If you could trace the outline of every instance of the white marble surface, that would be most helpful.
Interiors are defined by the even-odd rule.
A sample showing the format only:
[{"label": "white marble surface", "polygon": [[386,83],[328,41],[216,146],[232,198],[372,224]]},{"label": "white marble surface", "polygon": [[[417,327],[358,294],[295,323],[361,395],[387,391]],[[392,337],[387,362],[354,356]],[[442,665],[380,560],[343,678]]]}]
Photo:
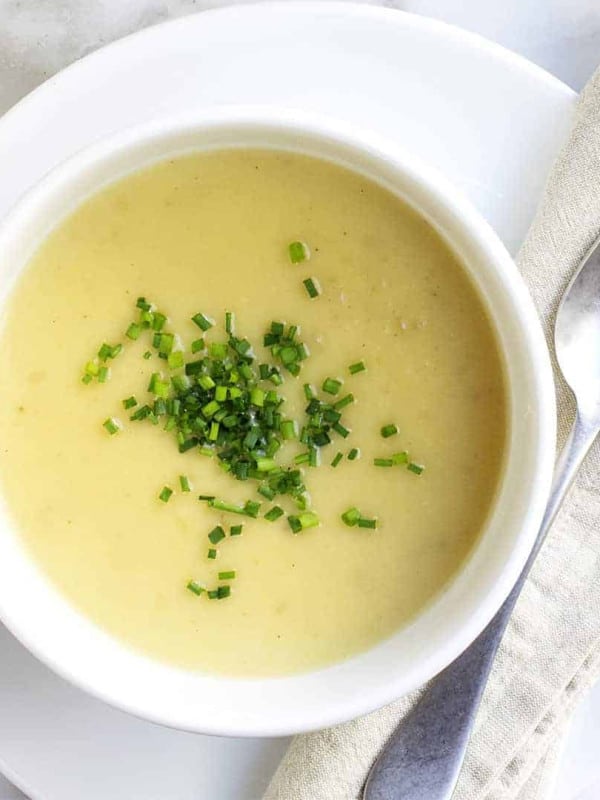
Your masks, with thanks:
[{"label": "white marble surface", "polygon": [[[145,26],[173,17],[221,5],[220,0],[0,0],[0,113],[63,66],[110,41]],[[524,55],[552,72],[576,89],[580,89],[600,60],[600,0],[418,0],[390,0],[386,5],[443,19],[482,34]],[[557,785],[551,800],[600,800],[600,686],[583,703],[576,716],[559,765]],[[16,800],[24,797],[0,776],[0,800]]]}]

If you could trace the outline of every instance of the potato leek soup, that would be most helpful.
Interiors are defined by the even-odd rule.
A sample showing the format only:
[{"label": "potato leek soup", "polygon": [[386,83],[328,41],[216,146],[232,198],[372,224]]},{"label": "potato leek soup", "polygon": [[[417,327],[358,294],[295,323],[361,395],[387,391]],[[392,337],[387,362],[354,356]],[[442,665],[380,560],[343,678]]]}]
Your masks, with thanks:
[{"label": "potato leek soup", "polygon": [[458,571],[477,539],[493,503],[503,464],[507,424],[506,396],[501,359],[490,320],[466,272],[432,226],[386,189],[337,165],[293,153],[236,149],[180,156],[121,179],[90,198],[55,229],[36,253],[9,298],[0,343],[4,378],[0,422],[0,480],[8,510],[34,561],[76,608],[115,637],[151,657],[189,669],[236,675],[281,675],[332,664],[368,648],[410,621]]}]

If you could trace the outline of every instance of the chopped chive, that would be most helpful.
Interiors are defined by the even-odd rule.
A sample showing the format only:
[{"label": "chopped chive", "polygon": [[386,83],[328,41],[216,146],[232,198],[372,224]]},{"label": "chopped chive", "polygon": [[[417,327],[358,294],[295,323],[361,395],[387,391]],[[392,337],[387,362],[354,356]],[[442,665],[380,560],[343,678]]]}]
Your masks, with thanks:
[{"label": "chopped chive", "polygon": [[160,332],[164,326],[167,320],[167,316],[160,312],[156,311],[153,313],[152,326],[153,330]]},{"label": "chopped chive", "polygon": [[175,341],[174,334],[168,333],[158,333],[154,335],[158,337],[158,344],[157,346],[160,354],[168,357],[170,353],[172,353]]},{"label": "chopped chive", "polygon": [[332,428],[334,431],[344,438],[347,438],[350,432],[350,430],[346,428],[340,423],[338,422],[333,425]]},{"label": "chopped chive", "polygon": [[308,278],[303,281],[303,284],[310,298],[313,299],[317,297],[321,293],[320,288],[318,284],[314,278]]},{"label": "chopped chive", "polygon": [[361,517],[358,521],[358,527],[360,528],[377,529],[377,518],[370,519]]},{"label": "chopped chive", "polygon": [[234,525],[230,526],[230,536],[238,536],[242,534],[243,526],[243,525],[239,524],[241,525]]},{"label": "chopped chive", "polygon": [[206,591],[204,587],[200,585],[196,580],[190,580],[187,584],[186,588],[193,593],[198,596],[199,596]]},{"label": "chopped chive", "polygon": [[235,579],[236,577],[236,571],[234,570],[231,570],[227,571],[223,571],[218,573],[218,579],[221,580],[228,580]]},{"label": "chopped chive", "polygon": [[174,351],[168,354],[167,362],[170,369],[174,369],[181,368],[184,364],[184,356],[182,351]]},{"label": "chopped chive", "polygon": [[270,488],[267,484],[262,485],[258,488],[257,492],[266,498],[266,499],[271,500],[275,497],[276,493],[274,489]]},{"label": "chopped chive", "polygon": [[317,515],[313,512],[304,512],[298,515],[292,515],[288,516],[288,523],[293,533],[297,533],[303,530],[313,527],[317,527],[320,521]]},{"label": "chopped chive", "polygon": [[152,307],[150,303],[148,303],[145,297],[141,296],[142,297],[138,297],[136,303],[136,307],[144,311],[150,311]]},{"label": "chopped chive", "polygon": [[329,394],[337,395],[342,385],[342,381],[327,377],[322,385],[323,391]]},{"label": "chopped chive", "polygon": [[162,502],[167,503],[172,495],[173,491],[170,487],[164,486],[158,496]]},{"label": "chopped chive", "polygon": [[331,466],[333,467],[337,467],[337,466],[343,458],[343,454],[341,452],[337,452],[337,453],[331,462]]},{"label": "chopped chive", "polygon": [[335,402],[333,406],[336,411],[339,411],[344,408],[348,405],[353,403],[355,399],[353,394],[349,393],[336,402]]},{"label": "chopped chive", "polygon": [[297,438],[297,428],[295,420],[284,420],[281,424],[280,428],[282,439],[287,440]]},{"label": "chopped chive", "polygon": [[119,421],[114,418],[110,417],[103,422],[103,426],[111,436],[112,435],[116,434],[121,428]]},{"label": "chopped chive", "polygon": [[84,374],[81,379],[84,384],[90,384],[93,379],[92,375],[88,374]]},{"label": "chopped chive", "polygon": [[262,457],[256,457],[256,467],[259,472],[269,472],[277,468],[277,464],[272,458]]},{"label": "chopped chive", "polygon": [[213,560],[217,559],[217,550],[214,548],[209,548],[207,552],[207,558]]},{"label": "chopped chive", "polygon": [[215,496],[213,495],[198,495],[198,500],[201,501],[206,501],[210,502],[215,500]]},{"label": "chopped chive", "polygon": [[200,338],[195,340],[191,343],[191,352],[194,354],[198,352],[203,350],[205,346],[204,339]]},{"label": "chopped chive", "polygon": [[255,518],[257,518],[261,505],[260,503],[253,501],[248,500],[244,506],[244,513],[248,516]]},{"label": "chopped chive", "polygon": [[107,343],[103,343],[100,348],[97,354],[98,358],[102,361],[106,361],[111,355],[112,351],[112,347]]},{"label": "chopped chive", "polygon": [[205,332],[215,325],[214,320],[208,317],[201,313],[196,313],[191,319],[201,330]]},{"label": "chopped chive", "polygon": [[107,367],[106,366],[102,366],[99,370],[97,379],[99,383],[102,383],[107,382],[106,381],[109,376],[109,371]]},{"label": "chopped chive", "polygon": [[407,466],[407,469],[413,473],[417,475],[421,475],[424,471],[425,467],[414,462],[409,462]]},{"label": "chopped chive", "polygon": [[392,460],[395,465],[408,464],[409,460],[409,455],[407,451],[402,451],[392,455]]},{"label": "chopped chive", "polygon": [[214,599],[218,599],[218,590],[214,589],[216,590],[209,590],[207,594],[210,600]]},{"label": "chopped chive", "polygon": [[224,359],[227,355],[227,344],[220,342],[212,342],[209,346],[209,351],[212,358],[217,359]]},{"label": "chopped chive", "polygon": [[184,475],[180,475],[179,478],[180,485],[181,489],[181,491],[186,493],[191,491],[191,489],[188,477]]},{"label": "chopped chive", "polygon": [[222,526],[218,525],[209,532],[208,537],[212,544],[218,544],[221,540],[225,538],[226,535]]},{"label": "chopped chive", "polygon": [[218,587],[217,592],[217,599],[223,599],[229,597],[231,593],[231,586],[225,585]]},{"label": "chopped chive", "polygon": [[294,241],[289,244],[288,251],[290,260],[292,264],[300,263],[310,258],[310,253],[307,246],[302,241]]},{"label": "chopped chive", "polygon": [[225,326],[226,332],[230,335],[234,335],[235,320],[234,313],[227,311],[225,314]]},{"label": "chopped chive", "polygon": [[342,513],[341,518],[345,524],[352,527],[358,524],[359,519],[361,519],[361,513],[357,508],[353,507]]},{"label": "chopped chive", "polygon": [[283,509],[280,506],[276,505],[268,511],[264,516],[265,519],[272,522],[280,518],[284,513]]},{"label": "chopped chive", "polygon": [[137,340],[142,332],[142,327],[137,323],[131,323],[127,329],[125,335],[131,340]]},{"label": "chopped chive", "polygon": [[352,461],[357,459],[359,457],[360,453],[359,449],[357,448],[353,448],[349,451],[348,455],[348,459]]},{"label": "chopped chive", "polygon": [[122,401],[122,406],[123,404],[124,409],[128,409],[132,408],[138,404],[138,402],[135,396],[130,396]]},{"label": "chopped chive", "polygon": [[309,384],[308,383],[303,386],[304,392],[306,399],[310,401],[316,397],[315,391],[313,387]]},{"label": "chopped chive", "polygon": [[359,361],[352,364],[348,367],[350,374],[354,375],[361,372],[366,370],[366,367],[363,361]]},{"label": "chopped chive", "polygon": [[395,424],[391,423],[385,425],[381,427],[380,433],[383,438],[388,438],[398,433],[398,428]]},{"label": "chopped chive", "polygon": [[299,517],[294,515],[289,515],[287,519],[289,526],[293,533],[297,533],[302,530],[302,526]]},{"label": "chopped chive", "polygon": [[100,369],[99,365],[94,361],[89,361],[85,366],[85,373],[93,377],[97,377]]},{"label": "chopped chive", "polygon": [[394,462],[392,458],[374,458],[373,461],[374,465],[380,467],[390,467],[394,466]]}]

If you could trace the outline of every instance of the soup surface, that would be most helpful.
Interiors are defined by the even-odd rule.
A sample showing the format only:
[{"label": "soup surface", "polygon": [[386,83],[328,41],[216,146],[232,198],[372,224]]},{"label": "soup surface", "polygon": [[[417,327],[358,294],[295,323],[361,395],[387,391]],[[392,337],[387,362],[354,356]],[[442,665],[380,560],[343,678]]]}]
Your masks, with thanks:
[{"label": "soup surface", "polygon": [[[8,508],[34,560],[67,598],[92,620],[139,651],[183,667],[221,673],[259,675],[291,673],[336,662],[373,645],[410,620],[455,575],[474,544],[492,504],[502,468],[507,428],[503,372],[495,338],[482,304],[460,264],[431,226],[382,187],[335,165],[289,153],[236,150],[186,156],[155,165],[109,186],[77,208],[44,242],[11,293],[0,341],[4,397],[0,409],[0,480]],[[273,319],[297,324],[310,353],[297,378],[282,369],[283,384],[275,389],[284,397],[283,416],[301,421],[306,403],[304,383],[320,388],[327,376],[344,380],[332,403],[351,392],[356,401],[343,408],[343,426],[352,432],[320,448],[321,467],[299,466],[320,525],[293,535],[285,515],[271,523],[262,516],[278,502],[288,514],[298,514],[288,497],[263,498],[255,480],[236,480],[196,448],[180,454],[174,434],[146,421],[132,422],[121,401],[132,395],[147,404],[150,374],[170,372],[152,347],[151,330],[134,341],[125,336],[141,294],[168,315],[168,328],[178,334],[189,361],[192,340],[224,341],[224,311],[235,312],[236,335],[250,339],[259,362],[274,363],[262,341]],[[82,370],[103,342],[124,344],[123,352],[108,362],[109,380],[82,383]],[[200,493],[242,504],[250,499],[262,502],[258,519],[220,511],[197,499]],[[204,587],[219,585],[218,573],[233,571],[230,595],[216,602],[185,588],[191,578]],[[376,529],[345,525],[339,516],[352,506],[377,523]],[[404,451],[425,470],[419,475],[403,463],[379,467],[373,461]],[[243,524],[243,533],[213,545],[206,536],[219,523],[227,534],[232,524]],[[295,440],[286,441],[274,460],[286,464],[307,448]],[[292,264],[287,245],[296,240],[308,244],[310,258]],[[216,320],[205,334],[190,320],[199,311]],[[111,436],[101,423],[110,416],[123,426]],[[303,281],[311,276],[320,295],[310,298]],[[399,432],[385,439],[380,428],[393,422]],[[192,492],[180,491],[179,475],[188,476]],[[167,503],[158,498],[164,485],[175,490]],[[367,369],[351,374],[348,366],[362,360]]]}]

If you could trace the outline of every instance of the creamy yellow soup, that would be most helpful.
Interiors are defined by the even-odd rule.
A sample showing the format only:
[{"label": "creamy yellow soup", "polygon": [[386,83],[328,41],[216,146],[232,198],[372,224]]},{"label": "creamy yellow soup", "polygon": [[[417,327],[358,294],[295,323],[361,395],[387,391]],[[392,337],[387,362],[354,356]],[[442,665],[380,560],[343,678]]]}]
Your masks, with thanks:
[{"label": "creamy yellow soup", "polygon": [[[0,481],[10,512],[32,558],[75,607],[118,639],[156,659],[212,673],[264,675],[293,673],[337,662],[372,646],[412,619],[457,573],[473,546],[492,506],[503,463],[507,423],[503,370],[494,333],[482,303],[460,263],[432,227],[387,190],[336,165],[289,153],[236,150],[179,157],[119,180],[85,202],[47,238],[16,285],[6,309],[0,343],[4,398],[0,408]],[[303,418],[305,382],[320,387],[327,376],[344,380],[338,399],[350,391],[357,401],[343,409],[343,423],[352,433],[321,448],[321,467],[301,467],[319,526],[293,535],[285,517],[269,523],[262,515],[278,502],[293,515],[288,497],[269,501],[257,494],[257,481],[237,481],[196,449],[180,454],[174,436],[147,422],[130,422],[121,400],[133,395],[144,404],[151,372],[169,373],[146,332],[133,342],[123,334],[138,312],[134,303],[141,294],[166,313],[190,360],[190,343],[203,334],[190,318],[199,311],[217,320],[205,340],[224,341],[224,311],[235,312],[237,334],[253,342],[258,361],[273,361],[261,340],[273,319],[298,324],[310,352],[297,378],[283,372],[284,417]],[[81,381],[82,370],[102,342],[125,344],[105,383]],[[214,495],[235,503],[262,502],[257,520],[217,511],[197,496]],[[185,588],[190,578],[207,587],[220,585],[218,572],[236,570],[229,597],[214,601]],[[208,532],[220,523],[228,534],[231,525],[243,524],[243,534],[217,543],[217,559],[208,559]],[[373,460],[406,450],[425,470],[419,476],[402,465],[376,467]],[[376,530],[346,526],[339,516],[351,506],[378,523]],[[295,240],[307,243],[310,259],[292,265],[287,246]],[[286,464],[306,448],[292,441],[274,457]],[[311,300],[302,281],[313,276],[322,293]],[[123,429],[111,436],[101,424],[113,416]],[[400,432],[384,439],[379,429],[393,422]],[[187,475],[193,491],[182,493],[177,476]],[[158,498],[164,485],[175,490],[167,503]],[[367,370],[351,375],[348,366],[362,360]],[[344,456],[336,468],[329,465],[338,451]],[[346,458],[352,447],[360,451],[355,461]]]}]

